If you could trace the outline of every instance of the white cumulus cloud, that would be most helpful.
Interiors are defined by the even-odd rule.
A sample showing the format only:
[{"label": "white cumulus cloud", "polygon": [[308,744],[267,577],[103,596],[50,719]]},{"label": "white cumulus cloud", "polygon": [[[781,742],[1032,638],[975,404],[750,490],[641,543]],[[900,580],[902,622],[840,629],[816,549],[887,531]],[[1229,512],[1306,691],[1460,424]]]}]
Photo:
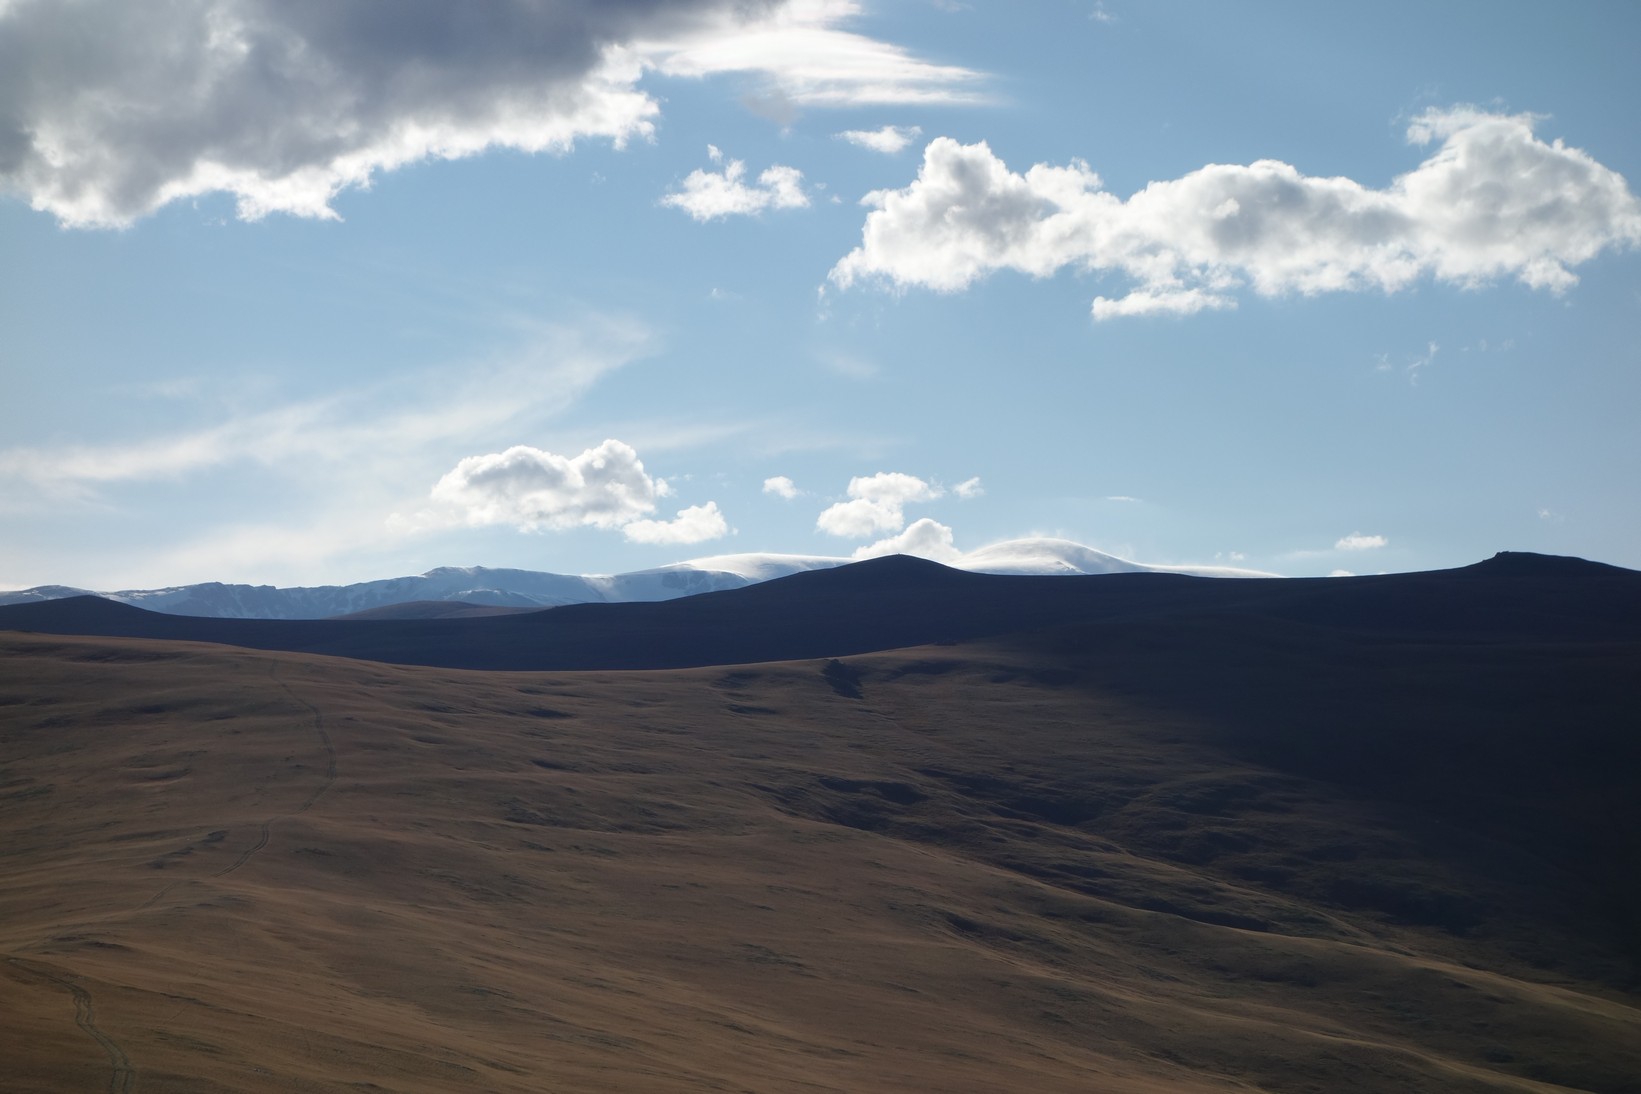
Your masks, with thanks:
[{"label": "white cumulus cloud", "polygon": [[904,189],[870,192],[861,245],[835,264],[829,278],[844,289],[861,280],[953,293],[1002,268],[1044,278],[1066,267],[1121,277],[1130,284],[1126,293],[1092,302],[1096,319],[1149,314],[1181,315],[1234,305],[1239,291],[1268,296],[1362,290],[1397,291],[1425,277],[1469,288],[1511,277],[1533,288],[1562,291],[1577,282],[1572,269],[1606,249],[1641,244],[1641,206],[1622,177],[1581,150],[1536,137],[1532,115],[1503,115],[1464,107],[1425,113],[1410,125],[1407,138],[1415,145],[1439,144],[1421,164],[1380,190],[1346,178],[1309,176],[1280,161],[1205,166],[1178,179],[1154,182],[1125,201],[1107,190],[1085,161],[1013,172],[983,143],[964,145],[944,136],[929,143],[917,178]]},{"label": "white cumulus cloud", "polygon": [[833,504],[821,513],[817,520],[817,529],[835,536],[856,538],[879,533],[899,531],[905,524],[904,506],[910,503],[932,500],[942,495],[939,489],[917,477],[897,472],[881,472],[870,476],[852,478],[846,490],[850,500]]},{"label": "white cumulus cloud", "polygon": [[432,487],[431,497],[437,509],[409,522],[408,526],[436,524],[511,525],[523,531],[562,530],[579,527],[618,530],[630,541],[647,544],[691,544],[728,535],[732,532],[715,501],[679,510],[673,520],[653,519],[658,500],[674,493],[666,480],[649,475],[634,448],[619,440],[609,439],[572,457],[520,444],[501,452],[463,458]]},{"label": "white cumulus cloud", "polygon": [[[752,215],[771,208],[781,209],[807,207],[810,200],[801,188],[802,174],[795,168],[776,164],[764,170],[753,184],[745,181],[745,166],[742,160],[728,160],[720,173],[696,169],[685,178],[681,189],[662,197],[662,204],[682,209],[698,222],[733,215]],[[720,162],[723,156],[716,147],[709,145],[709,154],[714,162]]]},{"label": "white cumulus cloud", "polygon": [[796,498],[800,492],[791,478],[784,476],[775,476],[765,479],[762,488],[764,493],[774,495],[789,500]]},{"label": "white cumulus cloud", "polygon": [[703,506],[693,506],[680,510],[674,520],[664,521],[650,519],[634,521],[623,526],[622,533],[628,540],[648,544],[692,544],[727,536],[731,530],[715,502],[709,501]]},{"label": "white cumulus cloud", "polygon": [[1388,545],[1388,539],[1381,535],[1366,535],[1359,532],[1354,532],[1337,540],[1334,546],[1336,550],[1357,551],[1381,548]]},{"label": "white cumulus cloud", "polygon": [[970,499],[981,496],[985,493],[980,478],[977,476],[959,483],[953,488],[953,492],[961,499]]},{"label": "white cumulus cloud", "polygon": [[838,133],[837,137],[857,146],[881,153],[892,155],[902,151],[921,135],[922,129],[916,126],[904,127],[886,125],[876,130],[849,130]]},{"label": "white cumulus cloud", "polygon": [[635,450],[619,440],[610,439],[571,458],[521,444],[503,452],[465,457],[433,486],[431,496],[469,525],[511,524],[525,530],[564,529],[579,526],[614,529],[654,512],[657,498],[665,494],[665,485],[647,474]]},{"label": "white cumulus cloud", "polygon": [[920,518],[899,534],[856,549],[851,556],[857,560],[895,554],[913,555],[941,562],[952,562],[963,554],[955,548],[952,528],[928,518]]},{"label": "white cumulus cloud", "polygon": [[528,152],[563,151],[588,138],[622,143],[652,135],[661,106],[641,85],[646,73],[695,78],[734,73],[759,83],[762,96],[805,106],[972,100],[979,75],[963,68],[928,64],[898,47],[847,30],[861,5],[843,0],[491,0],[478,4],[423,0],[170,0],[162,5],[109,0],[0,3],[0,188],[76,227],[125,225],[173,201],[215,192],[231,194],[246,220],[276,212],[333,218],[332,200],[344,189],[367,186],[376,173],[427,159],[453,159],[500,147]]}]

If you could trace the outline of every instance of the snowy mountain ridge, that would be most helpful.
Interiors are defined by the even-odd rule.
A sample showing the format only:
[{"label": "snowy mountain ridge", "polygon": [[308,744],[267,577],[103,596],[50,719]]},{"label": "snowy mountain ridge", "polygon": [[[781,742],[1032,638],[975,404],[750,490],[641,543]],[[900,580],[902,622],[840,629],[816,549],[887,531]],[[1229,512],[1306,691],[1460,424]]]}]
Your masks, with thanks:
[{"label": "snowy mountain ridge", "polygon": [[[576,604],[667,600],[698,593],[737,588],[800,572],[851,564],[854,558],[753,552],[705,557],[650,569],[619,574],[567,575],[526,570],[477,567],[438,567],[423,574],[336,586],[280,587],[210,582],[150,590],[95,591],[54,584],[0,594],[0,605],[93,595],[161,613],[222,618],[315,619],[349,614],[418,601],[453,601],[494,606],[536,609]],[[1003,542],[942,562],[955,568],[984,573],[1047,575],[1173,572],[1222,577],[1261,577],[1274,575],[1219,567],[1156,566],[1132,562],[1062,539],[1034,538]]]}]

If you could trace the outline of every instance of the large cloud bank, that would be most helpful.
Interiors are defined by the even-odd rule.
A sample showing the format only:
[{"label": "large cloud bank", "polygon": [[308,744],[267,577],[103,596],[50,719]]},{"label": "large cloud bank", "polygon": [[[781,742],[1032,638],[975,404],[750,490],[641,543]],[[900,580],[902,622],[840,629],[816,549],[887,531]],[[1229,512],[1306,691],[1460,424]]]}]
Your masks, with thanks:
[{"label": "large cloud bank", "polygon": [[122,226],[174,200],[219,191],[235,195],[240,216],[253,219],[274,212],[329,218],[338,191],[368,184],[373,173],[429,158],[456,158],[499,147],[526,151],[563,150],[588,137],[623,142],[650,134],[660,107],[638,84],[647,71],[688,78],[739,72],[789,103],[838,105],[930,101],[965,97],[974,72],[920,61],[899,48],[842,29],[860,6],[845,0],[411,0],[174,0],[159,5],[115,0],[12,0],[0,4],[0,190],[15,193],[72,226]]},{"label": "large cloud bank", "polygon": [[1426,160],[1381,190],[1345,178],[1308,176],[1286,163],[1266,159],[1244,166],[1210,164],[1179,179],[1152,183],[1126,200],[1104,190],[1099,176],[1083,161],[1013,172],[983,143],[964,145],[945,137],[929,143],[917,178],[904,189],[872,192],[861,245],[835,264],[830,279],[844,289],[861,280],[954,292],[1001,268],[1044,278],[1066,267],[1123,276],[1133,285],[1125,295],[1093,300],[1095,319],[1152,313],[1181,314],[1233,306],[1239,289],[1265,296],[1363,290],[1397,291],[1424,277],[1468,287],[1510,277],[1534,288],[1562,291],[1578,281],[1572,269],[1607,248],[1641,244],[1641,207],[1621,176],[1582,151],[1534,135],[1535,118],[1461,108],[1422,115],[1407,130],[1411,144],[1439,146]]}]

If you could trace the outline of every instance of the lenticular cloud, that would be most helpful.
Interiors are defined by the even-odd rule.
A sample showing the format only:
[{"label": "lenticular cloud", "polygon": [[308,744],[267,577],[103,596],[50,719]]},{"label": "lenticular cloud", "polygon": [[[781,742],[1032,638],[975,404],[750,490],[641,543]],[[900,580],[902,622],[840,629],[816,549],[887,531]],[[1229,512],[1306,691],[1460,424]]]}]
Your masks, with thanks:
[{"label": "lenticular cloud", "polygon": [[1425,277],[1469,288],[1511,277],[1532,288],[1561,292],[1578,281],[1572,269],[1607,248],[1641,244],[1641,206],[1622,177],[1579,149],[1537,138],[1532,115],[1502,115],[1462,108],[1423,114],[1407,129],[1415,146],[1441,142],[1429,158],[1382,190],[1345,178],[1308,176],[1286,163],[1266,159],[1247,165],[1208,165],[1176,180],[1154,182],[1125,201],[1103,189],[1099,176],[1082,160],[1061,168],[1039,163],[1022,174],[1012,172],[983,142],[967,146],[945,137],[929,143],[918,177],[905,189],[873,191],[860,245],[836,264],[829,277],[842,288],[864,281],[953,292],[1001,268],[1044,278],[1066,267],[1121,276],[1133,285],[1125,295],[1093,300],[1095,319],[1233,307],[1241,290],[1266,296],[1364,290],[1397,291]]}]

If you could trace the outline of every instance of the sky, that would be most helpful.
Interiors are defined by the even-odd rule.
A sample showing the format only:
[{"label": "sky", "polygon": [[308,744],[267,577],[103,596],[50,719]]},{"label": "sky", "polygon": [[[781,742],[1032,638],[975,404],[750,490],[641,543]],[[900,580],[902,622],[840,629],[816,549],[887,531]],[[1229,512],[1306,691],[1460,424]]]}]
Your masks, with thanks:
[{"label": "sky", "polygon": [[1019,537],[1060,537],[1146,564],[1233,566],[1300,577],[1469,565],[1504,549],[1570,554],[1641,569],[1641,125],[1641,6],[1628,1],[1337,4],[1095,0],[495,0],[487,5],[349,0],[0,0],[0,587],[148,588],[203,581],[312,586],[392,577],[454,564],[604,574],[741,551],[866,557],[901,550],[941,559]]}]

